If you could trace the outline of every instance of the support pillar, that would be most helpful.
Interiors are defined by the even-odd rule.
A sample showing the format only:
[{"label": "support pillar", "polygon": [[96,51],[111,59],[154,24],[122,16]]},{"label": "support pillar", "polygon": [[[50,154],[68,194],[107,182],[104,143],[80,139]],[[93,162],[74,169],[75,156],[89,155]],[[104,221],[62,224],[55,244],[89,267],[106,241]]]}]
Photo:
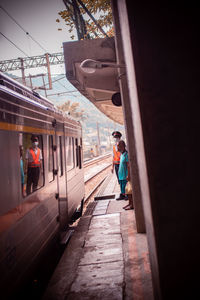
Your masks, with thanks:
[{"label": "support pillar", "polygon": [[[127,81],[127,76],[125,68],[119,70],[119,78],[120,92],[122,100],[122,105],[127,139],[129,160],[130,164],[131,177],[131,181],[133,188],[133,197],[135,213],[136,223],[138,233],[146,233],[145,225],[143,209],[142,203],[141,186],[139,177],[138,160],[136,145],[134,124],[132,116],[132,110]],[[112,8],[114,17],[115,38],[117,61],[118,64],[124,64],[124,60],[123,47],[121,38],[119,21],[118,14],[117,6],[114,4]]]},{"label": "support pillar", "polygon": [[118,15],[127,71],[127,77],[132,115],[141,190],[152,274],[155,300],[184,299],[195,299],[199,291],[199,282],[198,271],[200,267],[199,255],[200,251],[200,236],[198,232],[200,225],[199,213],[200,209],[199,168],[199,100],[200,96],[199,79],[200,62],[199,58],[200,46],[198,42],[199,32],[198,8],[196,3],[185,3],[150,1],[112,0],[118,8]]}]

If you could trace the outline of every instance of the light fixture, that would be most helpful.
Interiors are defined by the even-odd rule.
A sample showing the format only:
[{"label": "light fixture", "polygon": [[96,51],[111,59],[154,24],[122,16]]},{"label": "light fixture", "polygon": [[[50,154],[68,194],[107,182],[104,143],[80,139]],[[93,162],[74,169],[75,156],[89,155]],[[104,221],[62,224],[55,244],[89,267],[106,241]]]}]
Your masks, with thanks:
[{"label": "light fixture", "polygon": [[111,100],[113,104],[113,105],[118,106],[122,106],[121,97],[121,96],[120,92],[117,92],[113,94]]},{"label": "light fixture", "polygon": [[80,64],[80,68],[86,73],[93,73],[97,70],[95,69],[100,69],[108,67],[115,68],[125,68],[125,65],[121,64],[119,64],[108,62],[102,62],[91,59],[86,59]]}]

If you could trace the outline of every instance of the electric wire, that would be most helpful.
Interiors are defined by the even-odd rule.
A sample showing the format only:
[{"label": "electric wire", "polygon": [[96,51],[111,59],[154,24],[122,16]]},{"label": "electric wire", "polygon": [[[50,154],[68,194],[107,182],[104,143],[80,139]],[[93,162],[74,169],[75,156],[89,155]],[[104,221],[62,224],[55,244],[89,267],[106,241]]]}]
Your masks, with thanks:
[{"label": "electric wire", "polygon": [[27,35],[42,49],[47,53],[48,52],[39,42],[34,39],[32,35],[30,35],[28,31],[23,28],[12,16],[8,13],[6,9],[1,6],[3,5],[0,5],[0,8],[14,21],[26,34]]},{"label": "electric wire", "polygon": [[[44,47],[40,45],[40,43],[35,40],[19,23],[8,13],[6,9],[1,6],[3,5],[0,5],[0,7],[14,22],[29,36],[36,44],[47,53],[48,53],[48,52]],[[5,35],[1,33],[4,37],[5,38],[11,43],[19,50],[28,57],[30,56],[27,54],[22,50],[13,42],[5,36]],[[63,87],[64,87],[67,92],[69,93],[72,92],[68,90],[64,85],[59,82],[59,80],[64,79],[62,78],[58,79],[57,82]],[[79,97],[75,95],[71,95],[74,97],[79,98]],[[82,101],[83,99],[86,104],[86,99],[82,98]],[[44,86],[47,85],[46,83]],[[87,103],[88,105],[88,101],[90,103],[88,100]],[[42,68],[44,68],[43,66]]]},{"label": "electric wire", "polygon": [[21,52],[26,56],[28,57],[30,55],[27,54],[21,49],[13,42],[1,32],[0,33],[0,34],[12,44]]},{"label": "electric wire", "polygon": [[[20,51],[28,57],[30,56],[27,54],[22,50],[13,42],[2,33],[0,32],[1,35],[5,38],[11,43]],[[70,93],[69,94],[73,91],[68,90],[63,84],[58,81],[61,80],[66,77],[62,77],[58,79],[52,82],[52,83],[56,81],[68,92],[66,93]],[[74,95],[70,95],[76,98],[80,98],[78,96],[73,94]],[[82,97],[83,102],[87,103],[86,102],[84,98],[83,99]],[[49,83],[44,84],[46,85],[42,85],[45,86]],[[88,102],[90,103],[88,100],[87,105],[88,103]],[[43,66],[42,68],[44,68]]]}]

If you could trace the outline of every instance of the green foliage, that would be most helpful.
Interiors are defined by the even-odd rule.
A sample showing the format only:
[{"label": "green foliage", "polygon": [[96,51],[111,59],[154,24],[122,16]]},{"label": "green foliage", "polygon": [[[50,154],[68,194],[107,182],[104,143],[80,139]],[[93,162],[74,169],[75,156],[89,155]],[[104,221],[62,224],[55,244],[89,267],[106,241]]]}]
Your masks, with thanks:
[{"label": "green foliage", "polygon": [[70,100],[69,100],[64,103],[64,104],[57,106],[58,109],[69,114],[70,115],[74,118],[80,121],[84,121],[87,117],[83,109],[80,109],[79,104],[80,103],[74,102],[72,104]]},{"label": "green foliage", "polygon": [[[78,39],[88,39],[100,37],[106,37],[99,29],[93,20],[89,17],[87,13],[81,5],[81,1],[89,11],[95,18],[97,23],[101,26],[108,36],[112,36],[114,35],[112,15],[111,5],[109,0],[81,0],[79,3],[79,0],[64,0],[65,5],[67,9],[59,12],[60,17],[65,21],[68,28],[69,33],[73,33],[75,28],[77,32]],[[74,34],[72,34],[71,39],[75,38]],[[58,18],[56,21],[57,22],[61,21]]]}]

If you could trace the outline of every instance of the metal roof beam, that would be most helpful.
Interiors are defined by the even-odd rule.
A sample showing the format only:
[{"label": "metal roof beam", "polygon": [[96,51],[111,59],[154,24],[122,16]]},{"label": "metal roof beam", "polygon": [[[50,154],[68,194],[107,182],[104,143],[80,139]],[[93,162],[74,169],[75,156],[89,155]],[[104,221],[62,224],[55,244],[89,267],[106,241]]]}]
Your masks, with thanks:
[{"label": "metal roof beam", "polygon": [[[23,67],[24,69],[35,68],[45,66],[47,66],[46,54],[43,55],[28,57],[9,60],[0,61],[0,71],[4,72],[18,70],[22,69],[21,60],[23,60]],[[64,58],[63,53],[54,53],[52,54],[48,54],[49,60],[49,64],[52,65],[63,64],[64,62]]]}]

